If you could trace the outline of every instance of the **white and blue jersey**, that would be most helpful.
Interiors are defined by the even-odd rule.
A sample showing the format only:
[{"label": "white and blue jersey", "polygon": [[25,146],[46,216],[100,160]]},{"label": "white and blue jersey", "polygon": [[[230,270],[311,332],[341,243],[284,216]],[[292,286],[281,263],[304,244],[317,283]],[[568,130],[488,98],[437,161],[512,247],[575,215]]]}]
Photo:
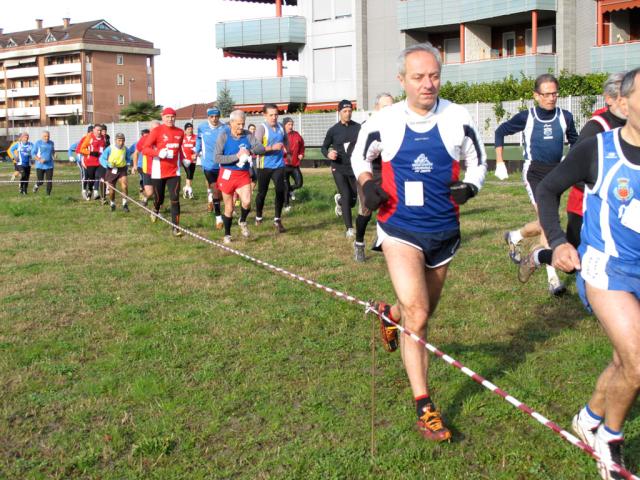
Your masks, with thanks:
[{"label": "white and blue jersey", "polygon": [[10,151],[12,155],[15,160],[16,166],[26,167],[30,166],[31,161],[33,152],[34,144],[30,142],[23,143],[21,142],[17,142],[11,147]]},{"label": "white and blue jersey", "polygon": [[196,155],[202,153],[201,158],[203,170],[210,171],[220,169],[220,166],[215,160],[216,151],[215,150],[218,136],[223,131],[228,130],[226,125],[221,123],[216,127],[212,126],[208,121],[198,125],[196,143],[194,151]]},{"label": "white and blue jersey", "polygon": [[[263,122],[261,131],[264,131],[262,138],[256,138],[263,146],[271,146],[278,143],[286,144],[284,127],[279,123],[273,128]],[[273,169],[284,168],[285,165],[283,149],[276,151],[271,151],[262,155],[258,155],[256,168],[264,168]],[[257,129],[256,135],[259,133]]]},{"label": "white and blue jersey", "polygon": [[46,142],[42,140],[37,140],[34,145],[33,152],[33,157],[39,157],[44,161],[42,162],[36,160],[36,168],[44,170],[53,169],[54,167],[54,160],[55,148],[54,143],[50,140]]},{"label": "white and blue jersey", "polygon": [[[224,135],[226,138],[223,150],[223,156],[235,156],[241,148],[251,151],[252,146],[251,135],[250,133],[246,132],[239,138],[234,138],[228,131]],[[230,164],[225,164],[223,165],[225,169],[250,171],[251,167],[250,162],[245,162],[242,167],[238,166],[238,162]]]},{"label": "white and blue jersey", "polygon": [[378,222],[382,227],[386,225],[412,232],[431,233],[450,231],[459,229],[458,207],[450,196],[450,182],[459,180],[460,160],[465,160],[466,166],[465,182],[471,183],[480,191],[486,174],[486,156],[482,142],[466,109],[441,98],[433,110],[424,116],[411,111],[406,102],[400,102],[382,110],[368,120],[366,129],[362,130],[351,158],[351,164],[357,179],[364,172],[371,172],[371,156],[367,153],[374,140],[381,143],[382,187],[390,198],[379,209]]}]

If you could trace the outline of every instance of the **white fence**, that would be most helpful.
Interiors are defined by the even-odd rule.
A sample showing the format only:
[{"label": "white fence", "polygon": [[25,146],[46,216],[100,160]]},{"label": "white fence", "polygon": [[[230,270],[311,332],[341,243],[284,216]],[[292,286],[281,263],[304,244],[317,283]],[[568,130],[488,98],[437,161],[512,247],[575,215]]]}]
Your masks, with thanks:
[{"label": "white fence", "polygon": [[[327,130],[338,121],[337,113],[319,113],[299,114],[281,115],[280,120],[288,115],[294,120],[295,128],[304,138],[307,146],[316,147],[322,144]],[[69,146],[80,139],[87,131],[87,125],[70,126],[30,127],[26,129],[33,140],[38,139],[44,130],[48,130],[58,150],[67,150]],[[494,109],[494,104],[488,103],[463,104],[471,114],[485,143],[494,144],[494,132],[498,125]],[[138,138],[142,129],[149,127],[150,122],[135,122],[131,123],[107,123],[108,132],[112,138],[117,133],[123,133],[126,138],[126,144],[130,145]],[[573,113],[578,132],[587,120],[581,113],[581,106],[584,97],[566,97],[558,99],[558,106]],[[502,102],[506,115],[500,121],[505,121],[524,107],[533,107],[533,99],[524,103],[517,101]],[[353,121],[361,122],[369,116],[369,112],[363,111],[354,111]],[[262,116],[247,116],[246,125],[262,123]],[[516,134],[505,139],[506,143],[521,144],[520,134]],[[16,135],[22,130],[10,128],[0,129],[0,133],[6,133],[11,137]],[[604,103],[603,97],[598,96],[592,110],[603,107]],[[194,119],[192,123],[196,126],[207,119]],[[181,120],[176,122],[178,127],[182,128],[187,121]]]}]

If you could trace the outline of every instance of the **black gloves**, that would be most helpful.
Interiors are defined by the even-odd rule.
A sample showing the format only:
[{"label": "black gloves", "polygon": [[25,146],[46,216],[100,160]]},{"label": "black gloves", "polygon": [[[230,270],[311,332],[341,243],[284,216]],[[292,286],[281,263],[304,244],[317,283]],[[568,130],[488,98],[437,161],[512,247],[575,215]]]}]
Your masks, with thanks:
[{"label": "black gloves", "polygon": [[476,186],[469,183],[465,183],[461,181],[457,181],[449,183],[450,191],[451,195],[456,204],[461,205],[467,202],[467,200],[473,197],[477,194],[478,190]]},{"label": "black gloves", "polygon": [[378,209],[380,205],[386,202],[389,198],[387,194],[376,182],[372,180],[367,180],[362,186],[363,191],[365,200],[364,202],[367,209],[372,210]]}]

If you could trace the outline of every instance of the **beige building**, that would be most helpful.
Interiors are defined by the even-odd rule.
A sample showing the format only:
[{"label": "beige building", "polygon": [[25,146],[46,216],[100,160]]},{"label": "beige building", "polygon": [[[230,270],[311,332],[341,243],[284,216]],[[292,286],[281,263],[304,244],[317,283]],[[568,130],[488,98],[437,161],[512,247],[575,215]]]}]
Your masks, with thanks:
[{"label": "beige building", "polygon": [[18,32],[4,33],[0,29],[0,128],[17,128],[43,125],[62,125],[66,123],[88,123],[117,121],[122,107],[134,101],[155,101],[154,80],[154,56],[161,53],[152,43],[119,31],[103,19],[73,24],[69,18],[64,18],[61,26],[44,27],[41,20],[36,20],[36,29]]}]

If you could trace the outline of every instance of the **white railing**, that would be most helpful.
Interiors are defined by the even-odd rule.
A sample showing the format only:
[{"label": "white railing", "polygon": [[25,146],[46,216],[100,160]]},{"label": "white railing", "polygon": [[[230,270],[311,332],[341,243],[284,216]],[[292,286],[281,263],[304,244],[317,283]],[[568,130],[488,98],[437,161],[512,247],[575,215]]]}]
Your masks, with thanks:
[{"label": "white railing", "polygon": [[35,87],[13,88],[7,90],[7,98],[29,97],[30,96],[39,96],[39,87]]},{"label": "white railing", "polygon": [[16,108],[8,108],[8,117],[18,119],[36,119],[40,118],[40,107],[20,107]]},{"label": "white railing", "polygon": [[82,95],[82,83],[74,83],[72,84],[49,85],[45,87],[45,92],[46,96],[61,96]]},{"label": "white railing", "polygon": [[76,104],[54,105],[50,105],[46,106],[46,114],[49,116],[54,116],[67,115],[76,113],[81,114],[83,110],[82,107],[82,103],[78,103]]},{"label": "white railing", "polygon": [[38,67],[28,67],[24,68],[6,69],[6,78],[14,78],[31,77],[35,77],[39,75],[39,71]]},{"label": "white railing", "polygon": [[75,63],[70,63],[50,65],[45,66],[44,70],[45,76],[49,77],[54,76],[77,75],[81,75],[81,62]]}]

